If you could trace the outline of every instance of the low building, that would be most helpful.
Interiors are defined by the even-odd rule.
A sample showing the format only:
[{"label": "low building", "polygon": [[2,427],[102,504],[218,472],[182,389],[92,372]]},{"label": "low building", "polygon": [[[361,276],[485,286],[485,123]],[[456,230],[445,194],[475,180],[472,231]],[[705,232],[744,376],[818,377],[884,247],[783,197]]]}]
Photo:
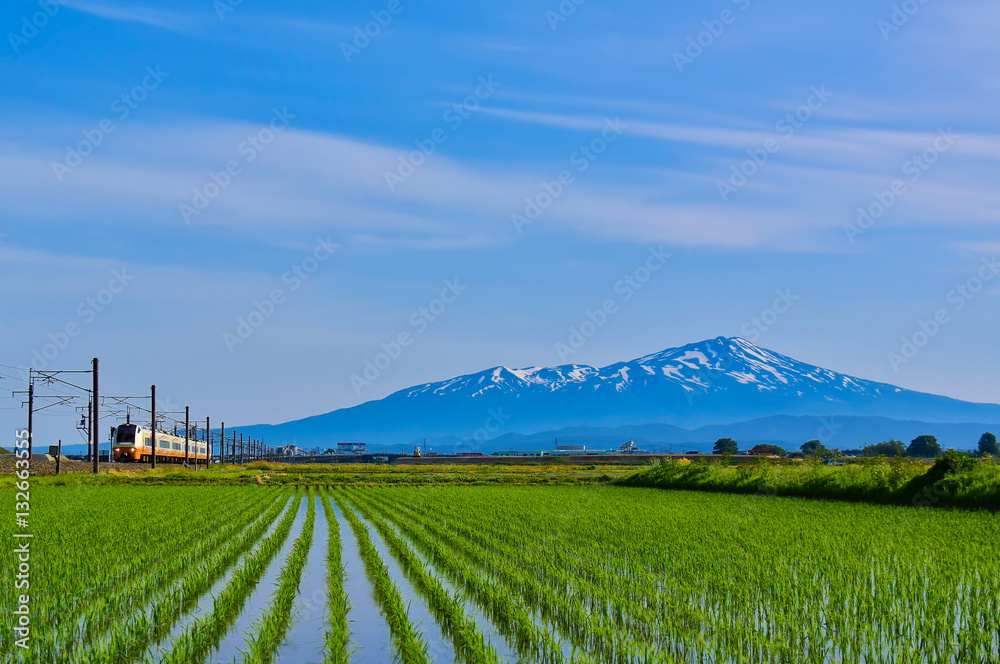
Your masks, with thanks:
[{"label": "low building", "polygon": [[366,454],[367,450],[366,443],[362,442],[338,442],[336,445],[336,453],[339,455],[351,455]]}]

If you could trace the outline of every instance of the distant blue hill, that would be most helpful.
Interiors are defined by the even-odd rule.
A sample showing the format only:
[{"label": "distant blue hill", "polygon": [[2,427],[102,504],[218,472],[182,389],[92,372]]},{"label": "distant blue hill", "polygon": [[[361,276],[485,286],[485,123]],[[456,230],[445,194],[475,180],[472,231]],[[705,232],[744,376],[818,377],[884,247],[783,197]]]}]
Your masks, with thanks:
[{"label": "distant blue hill", "polygon": [[[238,430],[263,438],[270,444],[290,442],[305,448],[332,446],[337,441],[364,441],[375,447],[404,447],[426,438],[430,446],[492,450],[519,444],[544,444],[537,436],[566,438],[577,427],[579,436],[592,437],[594,446],[630,438],[645,444],[703,443],[721,436],[801,444],[811,438],[829,439],[843,449],[895,437],[942,432],[941,438],[976,439],[955,447],[973,447],[984,427],[1000,424],[1000,405],[972,403],[852,377],[798,361],[737,338],[720,337],[600,368],[581,365],[518,369],[498,368],[405,389],[378,400],[283,424],[242,427]],[[844,424],[833,437],[816,435],[823,424],[817,419],[831,416]]]}]

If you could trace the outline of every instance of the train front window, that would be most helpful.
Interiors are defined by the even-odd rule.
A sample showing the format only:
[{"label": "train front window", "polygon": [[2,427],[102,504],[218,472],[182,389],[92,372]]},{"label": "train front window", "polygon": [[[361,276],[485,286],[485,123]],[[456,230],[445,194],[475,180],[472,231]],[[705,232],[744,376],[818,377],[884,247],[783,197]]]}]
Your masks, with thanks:
[{"label": "train front window", "polygon": [[135,441],[136,429],[135,425],[122,425],[117,428],[117,437],[116,439],[118,443],[123,443],[134,444]]}]

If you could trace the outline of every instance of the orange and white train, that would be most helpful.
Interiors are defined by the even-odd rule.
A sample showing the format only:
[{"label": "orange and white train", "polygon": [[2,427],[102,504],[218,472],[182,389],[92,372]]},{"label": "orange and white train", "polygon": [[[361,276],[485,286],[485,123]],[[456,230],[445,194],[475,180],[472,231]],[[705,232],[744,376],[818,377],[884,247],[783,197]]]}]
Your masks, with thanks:
[{"label": "orange and white train", "polygon": [[[150,429],[135,424],[127,423],[117,426],[112,433],[112,447],[115,461],[128,462],[149,462],[153,455],[152,433]],[[156,431],[156,462],[183,463],[185,456],[185,437]],[[188,448],[187,459],[191,461],[207,461],[208,457],[206,441],[190,438],[187,444]]]}]

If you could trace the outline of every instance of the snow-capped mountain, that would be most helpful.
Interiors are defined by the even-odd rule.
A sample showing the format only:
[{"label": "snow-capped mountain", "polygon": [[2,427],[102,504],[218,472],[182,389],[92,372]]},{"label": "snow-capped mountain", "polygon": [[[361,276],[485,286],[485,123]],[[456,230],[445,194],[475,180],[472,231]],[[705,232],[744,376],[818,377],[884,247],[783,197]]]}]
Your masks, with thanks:
[{"label": "snow-capped mountain", "polygon": [[272,441],[279,438],[320,445],[340,440],[357,440],[381,444],[408,442],[423,437],[486,440],[511,432],[529,433],[572,426],[615,426],[660,423],[688,428],[750,420],[774,415],[865,416],[932,422],[1000,422],[1000,405],[965,402],[852,377],[805,363],[755,345],[743,339],[720,337],[600,368],[582,365],[516,369],[496,367],[472,374],[401,390],[383,399],[280,425],[252,427],[253,432]]}]

